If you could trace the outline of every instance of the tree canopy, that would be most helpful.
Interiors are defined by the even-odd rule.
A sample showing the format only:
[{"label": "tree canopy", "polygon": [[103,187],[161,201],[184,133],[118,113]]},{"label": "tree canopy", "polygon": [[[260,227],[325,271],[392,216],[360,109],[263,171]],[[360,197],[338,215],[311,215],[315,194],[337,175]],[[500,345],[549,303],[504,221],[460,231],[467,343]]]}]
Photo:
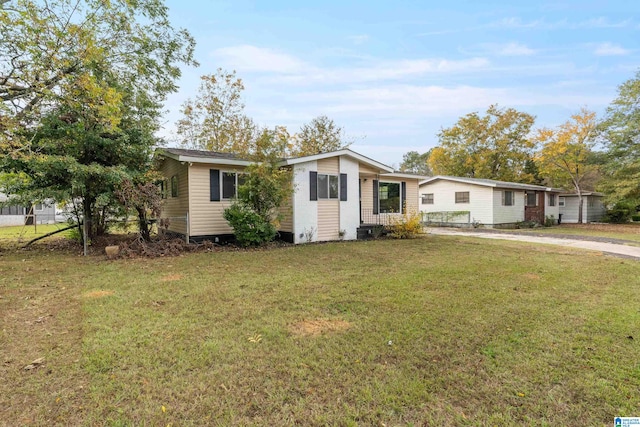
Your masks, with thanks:
[{"label": "tree canopy", "polygon": [[536,118],[532,115],[518,111],[512,108],[502,109],[495,105],[491,105],[484,116],[474,112],[460,118],[456,124],[450,128],[444,129],[439,133],[439,145],[432,150],[428,162],[434,174],[482,178],[520,182],[530,182],[532,178],[524,169],[532,156],[534,144],[528,136]]},{"label": "tree canopy", "polygon": [[62,0],[51,2],[18,0],[0,2],[0,141],[0,169],[26,177],[22,191],[49,197],[82,198],[84,218],[90,225],[91,235],[103,232],[92,220],[116,201],[113,192],[126,178],[135,182],[148,170],[151,147],[158,142],[154,135],[159,126],[162,103],[168,93],[176,90],[175,80],[180,74],[180,63],[193,64],[193,40],[185,30],[176,30],[169,24],[166,6],[159,0],[141,2],[85,0]]},{"label": "tree canopy", "polygon": [[537,155],[536,160],[541,173],[551,185],[568,189],[573,189],[577,193],[579,203],[578,222],[582,222],[582,193],[588,189],[592,190],[598,177],[598,165],[593,163],[594,149],[597,140],[596,125],[596,114],[583,108],[580,113],[572,115],[571,119],[555,129],[544,128],[539,130],[535,139],[541,145],[541,149]]},{"label": "tree canopy", "polygon": [[291,154],[297,157],[317,154],[339,150],[347,147],[352,143],[345,141],[344,130],[341,126],[336,125],[334,121],[325,115],[321,115],[313,119],[308,123],[302,125],[299,132],[294,136],[291,150]]},{"label": "tree canopy", "polygon": [[220,152],[232,152],[238,154],[248,154],[256,150],[254,144],[258,137],[259,131],[251,119],[244,114],[244,104],[242,98],[242,93],[244,85],[241,79],[237,77],[235,71],[229,72],[219,68],[215,73],[201,76],[201,82],[195,98],[189,99],[182,105],[181,112],[183,116],[177,123],[177,133],[180,139],[180,144],[185,147]]},{"label": "tree canopy", "polygon": [[400,171],[403,172],[415,173],[416,174],[428,176],[432,175],[432,172],[429,166],[428,161],[431,154],[431,150],[421,154],[416,151],[409,151],[403,155],[403,160],[400,166]]},{"label": "tree canopy", "polygon": [[607,156],[602,187],[610,196],[613,201],[619,201],[624,199],[636,201],[640,200],[640,70],[635,76],[619,86],[617,98],[608,107],[605,118],[600,125],[604,141],[607,145]]}]

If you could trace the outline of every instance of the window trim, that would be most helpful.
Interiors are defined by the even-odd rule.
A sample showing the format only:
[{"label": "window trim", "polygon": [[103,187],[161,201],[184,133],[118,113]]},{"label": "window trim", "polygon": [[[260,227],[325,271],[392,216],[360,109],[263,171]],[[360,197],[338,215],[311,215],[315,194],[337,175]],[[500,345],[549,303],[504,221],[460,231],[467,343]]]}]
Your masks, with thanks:
[{"label": "window trim", "polygon": [[[469,204],[470,202],[470,191],[461,191],[459,192],[455,192],[454,198],[455,204]],[[464,196],[466,193],[466,197]]]},{"label": "window trim", "polygon": [[[403,201],[402,192],[402,182],[380,181],[378,183],[378,210],[379,214],[402,213],[402,199]],[[381,200],[389,200],[389,198],[383,199],[381,196],[381,190],[384,185],[398,185],[398,210],[396,211],[383,210]],[[388,196],[388,190],[387,193]]]},{"label": "window trim", "polygon": [[423,193],[421,196],[421,204],[426,204],[433,205],[434,203],[434,193]]},{"label": "window trim", "polygon": [[[322,173],[317,173],[317,200],[340,200],[340,174]],[[336,193],[332,197],[332,186],[331,182],[333,178],[336,186],[335,189]],[[324,185],[320,185],[320,180],[326,178],[326,188]]]},{"label": "window trim", "polygon": [[[238,180],[240,175],[247,175],[246,172],[230,170],[220,170],[220,177],[219,181],[220,191],[220,200],[231,200],[237,198],[238,192]],[[229,197],[225,197],[224,186],[225,174],[234,174],[234,181],[233,186],[234,192],[233,196]]]},{"label": "window trim", "polygon": [[179,185],[178,180],[178,175],[173,175],[171,178],[171,197],[179,197],[179,193],[178,188]]},{"label": "window trim", "polygon": [[[514,206],[515,204],[515,191],[511,190],[503,190],[502,195],[502,205],[505,206]],[[509,203],[507,203],[507,193],[511,194],[510,195]]]}]

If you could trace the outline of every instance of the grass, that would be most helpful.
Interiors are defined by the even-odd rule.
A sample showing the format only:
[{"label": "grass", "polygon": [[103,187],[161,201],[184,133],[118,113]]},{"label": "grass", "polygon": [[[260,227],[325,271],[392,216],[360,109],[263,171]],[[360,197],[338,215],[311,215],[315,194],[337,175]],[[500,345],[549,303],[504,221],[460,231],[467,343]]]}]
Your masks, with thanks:
[{"label": "grass", "polygon": [[6,244],[23,242],[25,243],[32,239],[36,238],[57,230],[68,227],[68,223],[59,223],[55,224],[43,224],[23,226],[6,226],[0,227],[0,243]]},{"label": "grass", "polygon": [[594,237],[602,237],[606,238],[626,240],[640,243],[640,224],[632,223],[626,224],[562,224],[558,226],[548,227],[543,227],[532,229],[509,230],[509,232],[532,233],[559,234]]},{"label": "grass", "polygon": [[[173,258],[114,261],[39,250],[0,253],[1,376],[0,425],[180,425],[610,425],[614,417],[640,414],[639,310],[640,294],[637,290],[640,263],[566,248],[437,236],[404,241],[347,242],[289,247],[264,251],[202,253]],[[43,366],[28,371],[22,368],[38,357],[46,358]]]}]

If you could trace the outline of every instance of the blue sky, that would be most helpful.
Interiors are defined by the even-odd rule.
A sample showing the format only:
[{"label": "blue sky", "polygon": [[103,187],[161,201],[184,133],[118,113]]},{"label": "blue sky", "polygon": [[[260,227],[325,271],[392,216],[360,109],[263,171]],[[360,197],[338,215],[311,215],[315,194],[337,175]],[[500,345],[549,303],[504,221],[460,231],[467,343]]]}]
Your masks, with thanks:
[{"label": "blue sky", "polygon": [[236,71],[245,83],[246,113],[263,126],[285,125],[292,132],[321,113],[330,117],[355,141],[351,148],[386,164],[398,166],[404,153],[411,150],[423,152],[438,144],[438,130],[452,126],[459,117],[474,111],[483,112],[494,103],[536,115],[536,127],[560,125],[583,106],[602,114],[616,94],[618,85],[633,77],[640,66],[640,1],[558,1],[554,2],[474,1],[320,1],[167,1],[173,26],[187,28],[197,41],[196,55],[200,68],[184,68],[180,91],[168,98],[164,135],[170,138],[183,101],[196,95],[199,75],[212,73],[219,67]]}]

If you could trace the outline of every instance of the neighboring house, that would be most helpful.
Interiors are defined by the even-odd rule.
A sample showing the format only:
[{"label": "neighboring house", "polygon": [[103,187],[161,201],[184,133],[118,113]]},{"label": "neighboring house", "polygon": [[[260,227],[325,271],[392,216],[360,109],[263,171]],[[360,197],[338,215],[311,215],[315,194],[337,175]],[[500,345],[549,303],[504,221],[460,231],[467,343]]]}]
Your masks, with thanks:
[{"label": "neighboring house", "polygon": [[[603,199],[603,194],[595,192],[583,192],[583,223],[594,222],[598,222],[602,220],[606,214],[606,208]],[[578,195],[574,193],[563,193],[559,195],[559,211],[562,223],[578,223],[579,213],[579,208]]]},{"label": "neighboring house", "polygon": [[0,193],[0,226],[12,226],[36,223],[37,224],[50,224],[56,222],[56,205],[52,200],[48,200],[43,203],[38,203],[28,207],[18,205],[10,204],[10,198],[3,193]]},{"label": "neighboring house", "polygon": [[[425,177],[394,173],[392,168],[348,149],[333,152],[282,160],[281,167],[291,169],[294,190],[290,200],[281,209],[282,218],[279,229],[280,238],[295,243],[337,240],[353,240],[366,233],[368,225],[388,223],[390,217],[397,215],[404,209],[418,212],[418,182]],[[224,210],[229,207],[243,180],[242,176],[250,161],[233,154],[194,150],[166,148],[157,150],[156,156],[160,159],[160,171],[165,176],[162,186],[164,196],[160,226],[171,232],[184,236],[192,241],[210,240],[216,243],[233,239],[233,230],[223,217]]]},{"label": "neighboring house", "polygon": [[421,182],[419,187],[420,199],[420,210],[425,221],[460,226],[478,224],[490,227],[508,227],[524,221],[544,222],[547,216],[557,222],[559,215],[559,190],[541,186],[484,179],[444,176],[435,176]]},{"label": "neighboring house", "polygon": [[0,192],[0,226],[32,225],[33,224],[52,224],[58,222],[62,222],[66,221],[66,217],[62,216],[58,210],[56,204],[52,199],[48,199],[41,203],[37,203],[29,206],[23,206],[10,203],[10,196]]}]

